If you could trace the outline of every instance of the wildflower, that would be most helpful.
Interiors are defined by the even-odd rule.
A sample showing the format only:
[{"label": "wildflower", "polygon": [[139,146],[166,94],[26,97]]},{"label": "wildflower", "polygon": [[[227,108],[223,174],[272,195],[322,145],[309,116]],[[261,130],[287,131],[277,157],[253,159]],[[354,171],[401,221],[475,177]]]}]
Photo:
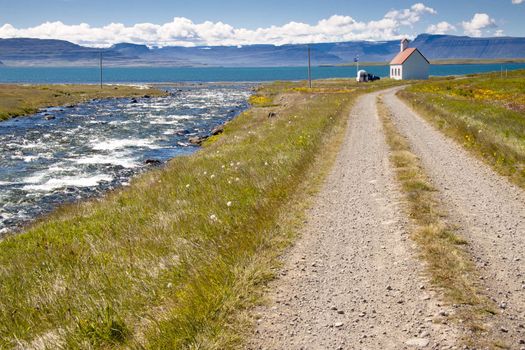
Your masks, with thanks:
[{"label": "wildflower", "polygon": [[238,177],[234,180],[237,182],[241,181],[240,180]]},{"label": "wildflower", "polygon": [[210,177],[210,179],[214,179],[215,177],[215,176],[213,173]]},{"label": "wildflower", "polygon": [[187,183],[186,188],[189,188],[190,186],[190,184],[188,184]]},{"label": "wildflower", "polygon": [[266,163],[263,165],[268,166],[269,165],[268,162],[264,162]]},{"label": "wildflower", "polygon": [[215,214],[211,214],[213,215],[210,215],[210,220],[215,222],[219,220],[218,219],[216,215]]},{"label": "wildflower", "polygon": [[229,201],[226,203],[227,207],[230,207],[234,204],[230,201]]},{"label": "wildflower", "polygon": [[224,169],[225,169],[225,165],[222,165],[221,168]]},{"label": "wildflower", "polygon": [[207,171],[205,171],[204,170],[203,175],[207,175]]}]

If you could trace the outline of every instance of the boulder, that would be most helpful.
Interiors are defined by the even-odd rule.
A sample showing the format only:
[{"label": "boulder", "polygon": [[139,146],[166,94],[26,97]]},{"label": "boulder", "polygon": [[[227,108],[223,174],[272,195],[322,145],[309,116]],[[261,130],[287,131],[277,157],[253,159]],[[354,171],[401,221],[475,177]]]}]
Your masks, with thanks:
[{"label": "boulder", "polygon": [[212,129],[211,134],[214,135],[218,135],[223,133],[224,131],[224,125],[219,125]]},{"label": "boulder", "polygon": [[184,136],[190,133],[188,130],[179,130],[174,133],[178,136]]},{"label": "boulder", "polygon": [[199,136],[193,136],[188,139],[189,142],[194,145],[200,145],[209,137]]},{"label": "boulder", "polygon": [[145,165],[158,166],[162,164],[163,163],[159,160],[155,159],[148,159],[143,163],[147,164]]}]

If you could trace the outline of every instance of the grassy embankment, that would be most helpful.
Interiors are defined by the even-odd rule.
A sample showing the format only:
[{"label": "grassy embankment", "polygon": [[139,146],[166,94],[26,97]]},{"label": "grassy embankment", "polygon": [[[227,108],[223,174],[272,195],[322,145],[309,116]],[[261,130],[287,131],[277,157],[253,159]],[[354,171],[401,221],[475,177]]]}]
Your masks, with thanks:
[{"label": "grassy embankment", "polygon": [[525,70],[509,72],[508,78],[501,78],[500,73],[484,74],[466,78],[431,81],[415,84],[403,91],[398,94],[423,116],[445,133],[464,145],[471,152],[491,165],[499,172],[521,187],[525,188]]},{"label": "grassy embankment", "polygon": [[[521,63],[525,63],[525,59],[451,59],[445,60],[433,60],[429,62],[433,65],[457,65],[466,64],[464,65],[473,64],[502,64]],[[389,65],[389,62],[360,62],[360,66],[384,66]],[[351,62],[334,65],[344,67],[355,66],[355,62]],[[503,65],[503,69],[505,68]]]},{"label": "grassy embankment", "polygon": [[[163,168],[136,178],[130,187],[111,193],[102,199],[66,206],[21,234],[7,238],[0,245],[0,348],[20,347],[77,348],[219,349],[236,348],[250,326],[249,308],[260,301],[262,285],[272,277],[283,249],[289,244],[302,221],[302,214],[310,194],[314,192],[335,156],[342,138],[349,108],[354,98],[363,91],[394,84],[387,81],[357,86],[355,82],[334,80],[317,83],[311,92],[295,83],[277,83],[264,87],[251,101],[255,106],[226,125],[224,134],[209,139],[202,150],[191,156],[176,158]],[[269,112],[276,112],[276,116],[268,118]]]},{"label": "grassy embankment", "polygon": [[455,228],[447,222],[446,214],[436,192],[416,155],[412,152],[408,141],[400,133],[392,122],[390,113],[385,105],[378,99],[379,114],[382,120],[387,142],[391,150],[390,159],[395,171],[406,201],[407,212],[412,222],[412,238],[417,244],[422,259],[426,264],[429,274],[434,285],[440,289],[450,304],[460,305],[453,317],[465,327],[468,332],[462,336],[466,345],[476,348],[485,348],[489,345],[499,344],[497,337],[487,331],[483,325],[486,321],[495,311],[496,307],[482,292],[482,288],[479,283],[479,277],[469,255],[462,247],[468,243],[455,233]]},{"label": "grassy embankment", "polygon": [[90,99],[97,98],[138,97],[146,95],[155,96],[159,96],[165,93],[156,89],[140,89],[136,87],[120,85],[118,86],[105,86],[101,89],[98,85],[28,85],[0,84],[0,121],[19,116],[35,113],[41,108],[52,106],[59,106],[84,102]]}]

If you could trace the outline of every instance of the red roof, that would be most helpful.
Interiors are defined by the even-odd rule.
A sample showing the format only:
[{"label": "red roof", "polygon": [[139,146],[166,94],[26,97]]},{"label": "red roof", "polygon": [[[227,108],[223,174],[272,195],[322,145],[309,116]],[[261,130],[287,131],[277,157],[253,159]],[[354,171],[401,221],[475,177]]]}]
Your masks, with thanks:
[{"label": "red roof", "polygon": [[392,65],[400,65],[404,63],[415,51],[419,52],[424,59],[428,62],[428,60],[415,48],[408,48],[401,52],[389,63]]}]

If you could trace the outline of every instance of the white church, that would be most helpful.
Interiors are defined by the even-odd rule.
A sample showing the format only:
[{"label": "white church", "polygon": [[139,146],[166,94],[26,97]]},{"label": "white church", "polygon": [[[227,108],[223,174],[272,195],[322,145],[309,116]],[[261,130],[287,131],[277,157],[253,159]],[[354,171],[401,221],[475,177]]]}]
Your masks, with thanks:
[{"label": "white church", "polygon": [[390,62],[390,78],[397,80],[423,80],[428,79],[430,63],[417,48],[408,48],[409,41],[406,38],[401,41],[400,53]]}]

